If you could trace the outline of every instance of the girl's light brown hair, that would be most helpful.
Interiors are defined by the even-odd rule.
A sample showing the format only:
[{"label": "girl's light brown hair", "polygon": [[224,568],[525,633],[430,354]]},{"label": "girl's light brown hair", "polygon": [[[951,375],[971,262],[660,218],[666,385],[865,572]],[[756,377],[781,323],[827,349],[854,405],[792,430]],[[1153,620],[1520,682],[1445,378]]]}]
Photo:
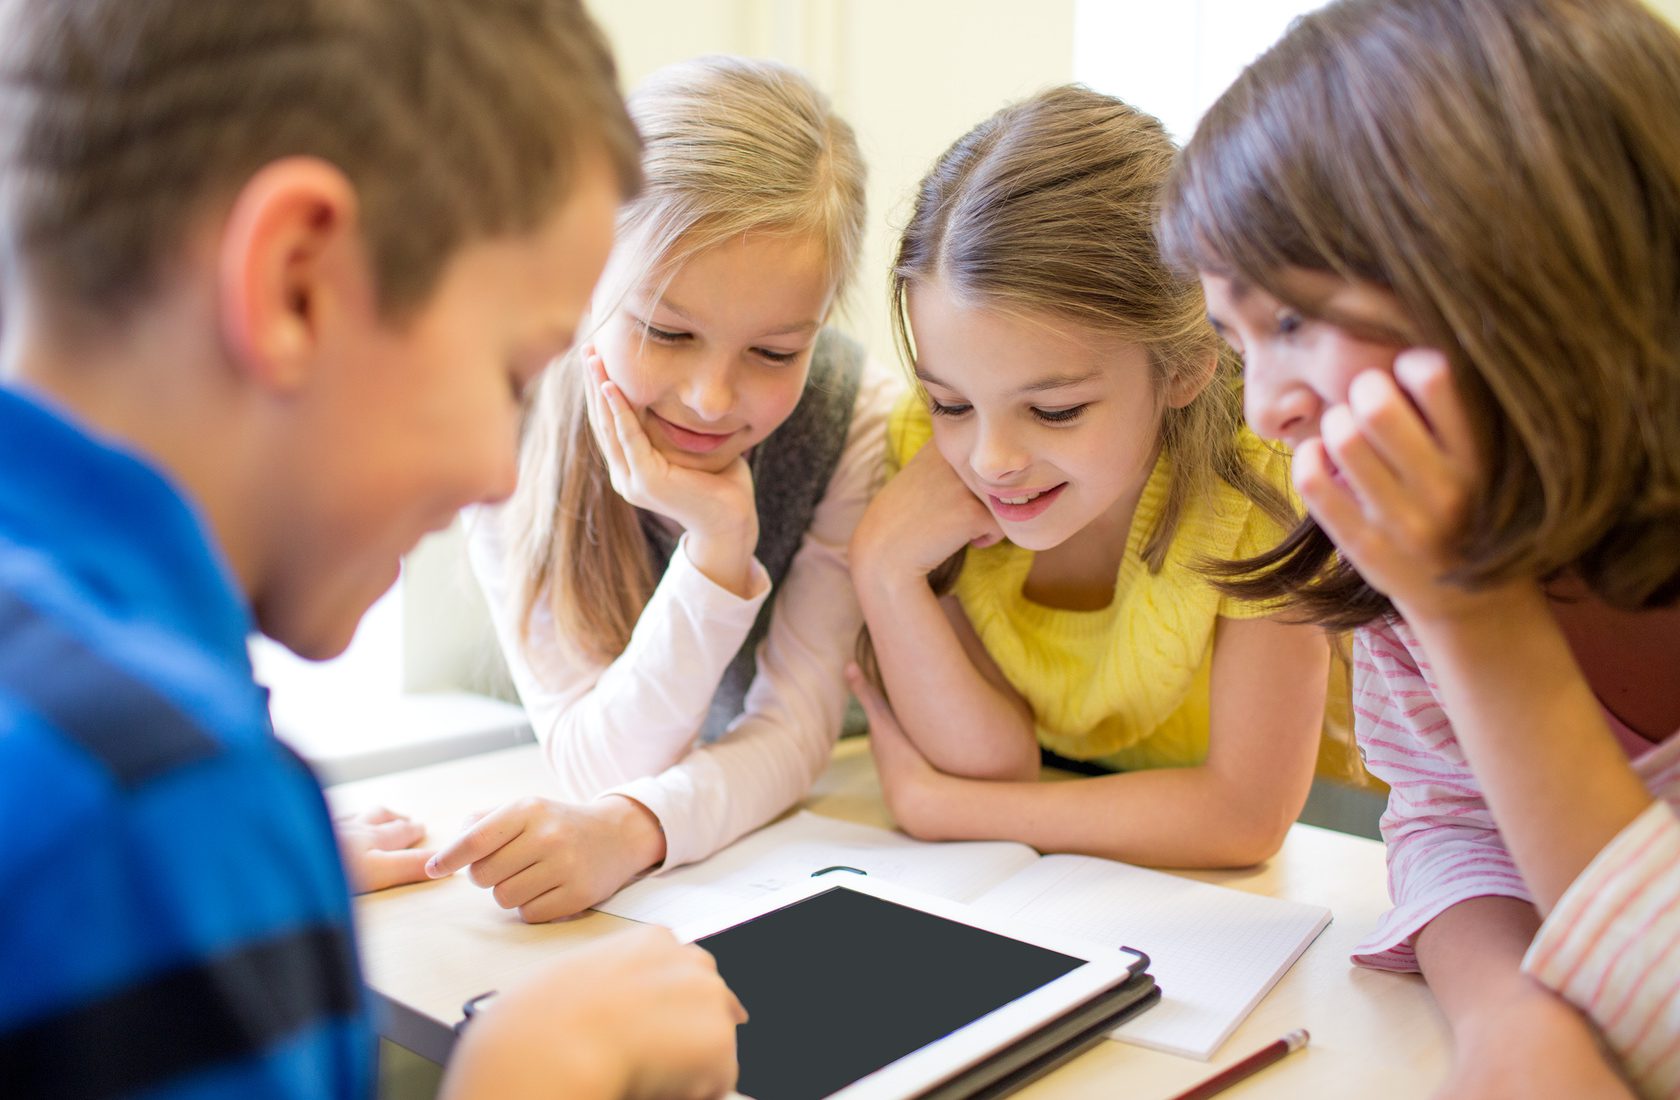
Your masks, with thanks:
[{"label": "girl's light brown hair", "polygon": [[358,191],[361,226],[388,317],[422,304],[448,260],[471,240],[530,232],[550,216],[567,191],[580,157],[604,153],[627,196],[637,187],[639,144],[618,92],[614,64],[603,39],[577,0],[217,0],[0,0],[0,215],[7,229],[0,251],[5,281],[25,280],[69,323],[107,327],[143,305],[198,220],[215,215],[261,166],[282,157],[302,155],[327,159],[344,172]]},{"label": "girl's light brown hair", "polygon": [[[643,191],[621,211],[614,253],[594,300],[605,314],[633,287],[649,287],[654,298],[685,261],[704,250],[749,233],[810,237],[822,243],[837,298],[855,267],[865,216],[865,171],[853,132],[804,76],[784,64],[718,55],[664,68],[630,97],[630,109],[646,144]],[[575,354],[548,372],[539,386],[524,432],[518,488],[503,517],[514,612],[526,637],[533,612],[545,599],[562,641],[594,659],[610,660],[623,650],[656,582],[637,511],[615,492],[586,414],[584,366]]]},{"label": "girl's light brown hair", "polygon": [[[1053,317],[1149,351],[1162,411],[1161,444],[1172,466],[1169,487],[1161,514],[1143,544],[1143,557],[1152,572],[1161,569],[1186,505],[1212,491],[1217,478],[1233,486],[1286,525],[1296,520],[1287,498],[1244,459],[1239,444],[1241,413],[1237,364],[1209,326],[1200,285],[1162,262],[1153,230],[1161,190],[1177,151],[1158,120],[1112,97],[1072,85],[1053,88],[997,112],[952,145],[923,179],[891,273],[892,320],[902,355],[913,367],[915,352],[906,301],[917,285],[935,280],[962,299],[1024,314]],[[1185,407],[1165,407],[1168,390],[1212,371],[1214,376]],[[960,566],[960,556],[930,578],[937,589],[946,588]]]},{"label": "girl's light brown hair", "polygon": [[[1462,565],[1444,579],[1469,587],[1572,570],[1598,597],[1623,608],[1650,608],[1680,601],[1680,126],[1680,37],[1636,0],[1356,0],[1332,5],[1300,20],[1221,97],[1199,126],[1171,182],[1160,232],[1166,254],[1181,266],[1242,279],[1287,302],[1290,269],[1325,272],[1392,291],[1415,327],[1417,341],[1447,353],[1483,459],[1483,483],[1463,530]],[[1328,537],[1309,519],[1276,550],[1236,569],[1233,589],[1252,598],[1287,598],[1308,617],[1339,628],[1360,625],[1393,612],[1390,603],[1337,557]]]}]

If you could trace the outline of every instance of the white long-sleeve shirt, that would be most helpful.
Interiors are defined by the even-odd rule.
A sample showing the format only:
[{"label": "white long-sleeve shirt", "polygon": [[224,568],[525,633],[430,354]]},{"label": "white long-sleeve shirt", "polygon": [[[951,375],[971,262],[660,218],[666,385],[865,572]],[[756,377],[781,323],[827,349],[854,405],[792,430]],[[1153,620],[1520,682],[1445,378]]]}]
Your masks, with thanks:
[{"label": "white long-sleeve shirt", "polygon": [[[1680,732],[1653,745],[1605,711],[1605,718],[1655,802],[1597,855],[1544,921],[1523,962],[1523,970],[1565,998],[1591,1018],[1643,1096],[1680,1098],[1680,772]],[[1533,901],[1453,733],[1426,656],[1414,635],[1401,623],[1359,630],[1354,645],[1355,732],[1368,768],[1391,785],[1390,805],[1382,820],[1394,907],[1355,952],[1354,962],[1386,970],[1417,970],[1412,941],[1423,926],[1454,904],[1482,895]]]},{"label": "white long-sleeve shirt", "polygon": [[827,764],[848,697],[843,674],[862,621],[849,576],[847,544],[881,478],[887,416],[904,386],[897,374],[871,359],[865,364],[851,424],[839,461],[781,586],[742,713],[715,743],[697,743],[713,694],[770,592],[769,576],[755,560],[753,595],[742,599],[712,582],[695,568],[680,542],[621,655],[606,665],[586,658],[560,639],[544,598],[533,612],[528,638],[521,644],[507,589],[508,572],[494,512],[480,512],[469,521],[468,547],[473,568],[485,592],[513,680],[563,797],[579,802],[614,793],[631,797],[652,811],[663,828],[668,852],[661,870],[701,859],[773,818],[801,798]]}]

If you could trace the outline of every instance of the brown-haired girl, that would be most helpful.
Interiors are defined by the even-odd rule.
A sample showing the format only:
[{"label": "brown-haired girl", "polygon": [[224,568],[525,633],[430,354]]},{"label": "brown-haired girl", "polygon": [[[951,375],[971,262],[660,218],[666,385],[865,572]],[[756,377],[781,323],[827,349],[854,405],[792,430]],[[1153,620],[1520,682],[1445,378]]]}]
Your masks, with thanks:
[{"label": "brown-haired girl", "polygon": [[1171,255],[1202,273],[1212,317],[1246,359],[1248,419],[1258,431],[1296,446],[1295,479],[1313,518],[1235,587],[1259,598],[1285,598],[1322,621],[1355,628],[1357,736],[1370,768],[1393,787],[1384,823],[1395,908],[1354,956],[1363,965],[1424,972],[1452,1022],[1459,1049],[1447,1095],[1619,1095],[1624,1072],[1648,1096],[1680,1091],[1680,596],[1680,130],[1680,37],[1633,0],[1359,0],[1310,15],[1246,72],[1205,118],[1174,180],[1162,235]]},{"label": "brown-haired girl", "polygon": [[[1175,276],[1160,263],[1151,220],[1175,150],[1156,119],[1082,87],[1059,87],[1001,111],[954,144],[924,180],[892,272],[899,338],[920,387],[890,424],[889,456],[902,467],[871,505],[853,540],[853,575],[892,712],[861,680],[885,794],[898,823],[923,838],[1015,838],[1041,850],[1082,852],[1159,865],[1224,866],[1256,863],[1275,851],[1307,794],[1320,727],[1329,650],[1319,630],[1271,620],[1266,606],[1223,596],[1200,570],[1206,562],[1252,555],[1272,546],[1295,517],[1285,493],[1288,462],[1242,429],[1234,360],[1222,355],[1194,280]],[[1104,773],[1068,784],[1039,784],[1041,745]],[[928,577],[967,546],[952,592],[942,598]]]},{"label": "brown-haired girl", "polygon": [[628,100],[645,145],[642,192],[624,207],[581,356],[547,374],[526,428],[517,493],[503,514],[479,516],[470,546],[516,684],[553,774],[541,787],[562,797],[525,799],[495,811],[439,853],[430,870],[437,875],[471,864],[473,878],[530,922],[570,915],[603,899],[641,871],[700,859],[788,808],[827,764],[847,700],[842,672],[861,617],[846,574],[847,541],[879,479],[885,419],[898,390],[887,369],[867,366],[860,347],[825,324],[851,276],[864,224],[864,169],[852,131],[801,73],[772,62],[713,56],[662,69]]}]

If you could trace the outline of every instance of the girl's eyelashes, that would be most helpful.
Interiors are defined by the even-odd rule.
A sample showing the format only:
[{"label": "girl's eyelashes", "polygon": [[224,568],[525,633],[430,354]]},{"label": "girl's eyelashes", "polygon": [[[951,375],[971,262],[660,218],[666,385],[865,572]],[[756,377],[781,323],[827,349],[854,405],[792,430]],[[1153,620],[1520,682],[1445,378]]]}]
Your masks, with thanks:
[{"label": "girl's eyelashes", "polygon": [[1048,423],[1057,424],[1063,424],[1070,423],[1078,419],[1089,407],[1089,403],[1086,403],[1059,409],[1046,409],[1034,407],[1032,411],[1037,418]]},{"label": "girl's eyelashes", "polygon": [[[1030,411],[1035,418],[1047,424],[1058,425],[1071,423],[1080,418],[1090,406],[1090,402],[1077,405],[1055,409],[1032,407]],[[967,414],[972,408],[970,404],[952,403],[943,403],[929,396],[929,410],[932,415],[943,417],[957,417]]]},{"label": "girl's eyelashes", "polygon": [[666,344],[677,344],[689,338],[689,333],[659,328],[646,321],[636,318],[632,318],[635,326],[645,337],[657,343]]},{"label": "girl's eyelashes", "polygon": [[1307,323],[1301,315],[1291,310],[1280,310],[1275,316],[1274,322],[1277,333],[1281,336],[1289,336],[1298,332]]},{"label": "girl's eyelashes", "polygon": [[[657,344],[670,345],[678,345],[691,341],[694,335],[690,332],[660,328],[648,322],[632,316],[631,319],[636,330],[647,339]],[[789,364],[797,360],[803,351],[783,351],[762,347],[753,347],[752,352],[768,362],[777,365]]]}]

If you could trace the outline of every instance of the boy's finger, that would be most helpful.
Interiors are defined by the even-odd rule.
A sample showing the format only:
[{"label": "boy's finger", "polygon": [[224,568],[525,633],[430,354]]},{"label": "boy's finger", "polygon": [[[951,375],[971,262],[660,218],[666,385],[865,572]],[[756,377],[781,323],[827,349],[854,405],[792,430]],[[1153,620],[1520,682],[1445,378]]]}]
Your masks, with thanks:
[{"label": "boy's finger", "polygon": [[522,832],[522,824],[511,814],[499,812],[492,814],[437,852],[426,865],[426,873],[433,878],[445,877],[464,867],[487,857],[506,845]]}]

